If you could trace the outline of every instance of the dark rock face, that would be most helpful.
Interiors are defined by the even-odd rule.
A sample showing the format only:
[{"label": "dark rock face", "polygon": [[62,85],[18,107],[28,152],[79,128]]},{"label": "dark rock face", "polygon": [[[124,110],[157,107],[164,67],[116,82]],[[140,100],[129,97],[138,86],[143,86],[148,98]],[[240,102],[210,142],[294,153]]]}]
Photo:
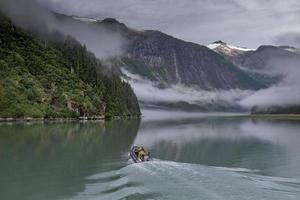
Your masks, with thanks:
[{"label": "dark rock face", "polygon": [[213,49],[213,51],[224,57],[227,60],[235,65],[239,67],[243,67],[244,62],[247,57],[253,53],[253,51],[244,51],[237,49],[230,48],[230,46],[228,46],[228,44],[222,41],[218,41],[213,43],[214,44],[220,44],[219,46]]},{"label": "dark rock face", "polygon": [[173,37],[157,31],[145,30],[147,31],[138,31],[128,28],[118,21],[110,19],[106,19],[99,23],[98,24],[119,32],[128,40],[125,57],[130,59],[137,60],[147,66],[147,71],[151,71],[156,76],[155,79],[167,84],[182,84],[190,86],[196,86],[199,88],[208,90],[213,89],[233,89],[237,88],[242,89],[258,89],[264,87],[264,85],[254,80],[232,63],[208,48],[197,44],[177,39]]},{"label": "dark rock face", "polygon": [[138,33],[136,32],[127,33],[127,38],[130,40],[127,51],[127,56],[132,59],[140,60],[148,66],[150,70],[155,71],[159,81],[162,80],[168,84],[175,84],[179,83],[191,86],[196,86],[202,89],[232,89],[236,88],[243,89],[258,89],[264,87],[263,85],[255,81],[245,73],[230,62],[226,60],[221,56],[206,47],[193,43],[183,41],[157,31],[146,31]]}]

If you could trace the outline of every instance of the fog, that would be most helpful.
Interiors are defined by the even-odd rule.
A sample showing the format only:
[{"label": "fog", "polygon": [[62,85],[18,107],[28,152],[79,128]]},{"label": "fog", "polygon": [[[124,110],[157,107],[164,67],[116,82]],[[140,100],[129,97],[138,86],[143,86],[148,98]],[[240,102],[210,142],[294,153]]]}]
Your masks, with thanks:
[{"label": "fog", "polygon": [[300,101],[300,81],[299,77],[300,71],[300,55],[299,60],[286,58],[271,58],[268,64],[271,68],[263,72],[272,75],[280,75],[284,78],[280,82],[266,89],[262,89],[257,91],[233,89],[231,90],[218,90],[208,91],[182,85],[178,84],[169,86],[163,89],[159,88],[156,83],[143,78],[137,75],[132,74],[124,69],[121,70],[126,76],[133,88],[140,101],[148,103],[157,103],[162,102],[166,103],[177,102],[187,102],[191,104],[202,105],[210,105],[208,104],[223,105],[228,107],[235,106],[241,106],[246,109],[250,109],[254,106],[264,107],[277,106],[283,106],[281,107],[299,105]]},{"label": "fog", "polygon": [[243,106],[250,108],[254,106],[262,107],[277,106],[285,107],[286,106],[296,106],[300,104],[300,80],[299,76],[300,72],[300,54],[298,58],[271,58],[268,63],[268,65],[273,67],[269,71],[270,74],[282,75],[283,77],[282,81],[275,85],[269,88],[260,90],[242,99],[239,103]]},{"label": "fog", "polygon": [[102,26],[93,25],[89,23],[84,23],[80,21],[70,18],[62,17],[58,17],[52,12],[41,6],[40,4],[33,0],[0,0],[0,10],[6,15],[13,20],[13,22],[22,27],[26,29],[37,31],[42,34],[51,31],[57,31],[66,35],[70,35],[76,39],[84,45],[100,59],[105,59],[120,55],[123,53],[123,49],[127,41],[118,33],[107,29]]},{"label": "fog", "polygon": [[253,93],[253,91],[247,90],[234,89],[230,90],[219,90],[211,91],[203,90],[178,84],[176,85],[170,85],[163,89],[158,87],[157,83],[153,82],[135,74],[133,74],[122,68],[122,72],[133,88],[139,100],[143,102],[150,103],[154,103],[165,102],[163,103],[172,102],[178,102],[182,101],[187,102],[193,104],[201,105],[212,104],[217,104],[229,106],[236,106],[239,101]]},{"label": "fog", "polygon": [[55,10],[65,13],[97,18],[112,17],[119,19],[131,27],[142,29],[150,29],[159,30],[184,40],[195,42],[201,44],[208,44],[218,40],[222,40],[240,46],[246,46],[250,48],[256,48],[262,44],[275,44],[274,39],[280,35],[293,32],[300,33],[299,26],[299,18],[300,16],[298,0],[269,0],[265,1],[259,0],[162,0],[119,0],[117,1],[107,0],[38,0]]}]

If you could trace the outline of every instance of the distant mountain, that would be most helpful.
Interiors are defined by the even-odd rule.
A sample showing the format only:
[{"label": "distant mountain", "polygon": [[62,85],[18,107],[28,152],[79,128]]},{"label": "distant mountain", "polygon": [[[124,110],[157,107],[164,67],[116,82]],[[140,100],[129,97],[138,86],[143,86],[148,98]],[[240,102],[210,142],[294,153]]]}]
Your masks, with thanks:
[{"label": "distant mountain", "polygon": [[256,50],[254,49],[250,49],[243,47],[239,47],[228,44],[225,42],[221,41],[217,41],[209,45],[207,45],[207,47],[219,54],[221,55],[229,61],[240,67],[244,67],[243,66],[242,64],[246,57]]},{"label": "distant mountain", "polygon": [[276,73],[276,71],[280,71],[279,69],[280,67],[284,68],[284,67],[293,63],[300,63],[300,50],[294,47],[286,46],[278,46],[264,45],[255,50],[246,48],[238,47],[233,46],[221,41],[218,41],[214,43],[207,46],[211,49],[233,63],[245,72],[254,79],[268,86],[278,83],[282,78],[281,74]]},{"label": "distant mountain", "polygon": [[120,60],[119,66],[126,67],[130,72],[149,78],[154,81],[159,81],[167,86],[173,84],[183,84],[189,86],[194,86],[204,90],[221,89],[252,89],[256,90],[264,87],[264,85],[248,76],[245,72],[241,70],[232,63],[208,48],[197,44],[180,40],[158,31],[154,31],[150,30],[140,31],[132,29],[112,18],[108,18],[94,23],[98,25],[118,32],[128,40],[124,55]]},{"label": "distant mountain", "polygon": [[[192,111],[198,110],[203,111],[242,110],[236,102],[245,95],[250,95],[238,91],[256,90],[267,87],[279,81],[281,77],[264,73],[267,69],[274,66],[269,64],[274,55],[281,58],[285,56],[289,59],[293,56],[297,58],[298,54],[292,51],[290,47],[280,47],[262,46],[256,50],[243,47],[234,46],[221,41],[218,41],[206,47],[198,44],[183,41],[158,31],[146,30],[136,30],[128,27],[124,24],[112,18],[101,20],[74,17],[71,19],[84,23],[88,23],[95,26],[100,26],[118,33],[126,40],[123,55],[111,59],[112,67],[129,80],[134,79],[131,82],[137,90],[138,97],[143,107],[174,109],[182,109]],[[218,96],[218,93],[202,100],[207,94],[201,91],[229,91],[233,89],[238,89],[230,94]],[[191,90],[188,94],[184,92],[184,87],[195,88],[195,93],[198,92],[199,100],[195,98],[188,99],[184,94],[191,95]],[[153,92],[154,98],[143,97],[138,95],[143,95],[148,92]],[[178,92],[175,85],[183,86]],[[175,98],[165,98],[162,93],[171,97]],[[158,92],[161,96],[154,95]],[[141,82],[141,79],[148,80]],[[144,84],[148,84],[147,88]]]},{"label": "distant mountain", "polygon": [[282,65],[283,68],[286,61],[287,62],[300,62],[300,55],[292,51],[279,47],[268,45],[262,45],[264,46],[260,46],[257,50],[250,53],[245,56],[243,61],[239,64],[242,66],[248,69],[263,70],[268,70],[274,68],[275,66]]},{"label": "distant mountain", "polygon": [[278,62],[287,61],[300,61],[300,50],[294,47],[286,46],[279,46],[263,45],[256,49],[251,49],[233,46],[221,41],[218,41],[214,43],[207,46],[208,47],[228,60],[232,62],[236,65],[244,69],[260,71],[271,69],[274,67],[274,63]]},{"label": "distant mountain", "polygon": [[[93,27],[100,27],[111,32],[118,33],[125,40],[123,48],[123,54],[104,61],[109,67],[120,74],[129,81],[136,93],[140,103],[144,107],[152,107],[199,111],[226,111],[241,110],[241,106],[238,106],[236,102],[249,91],[267,87],[263,83],[254,79],[247,73],[214,51],[204,46],[178,39],[158,31],[146,30],[137,30],[129,27],[113,18],[108,18],[101,20],[95,20],[87,18],[71,17],[59,14],[56,17],[64,21],[72,21],[78,23],[83,23]],[[227,94],[219,96],[219,91],[231,91]],[[149,93],[154,93],[151,98],[146,97]],[[166,94],[169,98],[165,99]],[[186,95],[191,96],[188,99]],[[206,95],[209,90],[210,94]]]}]

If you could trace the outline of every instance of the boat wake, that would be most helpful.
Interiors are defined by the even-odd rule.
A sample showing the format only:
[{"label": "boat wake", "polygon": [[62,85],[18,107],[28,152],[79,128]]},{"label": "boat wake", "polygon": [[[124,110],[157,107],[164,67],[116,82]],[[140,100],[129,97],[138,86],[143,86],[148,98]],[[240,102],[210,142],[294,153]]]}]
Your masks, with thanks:
[{"label": "boat wake", "polygon": [[257,170],[252,170],[240,168],[234,168],[212,167],[195,164],[180,163],[169,161],[154,160],[150,162],[130,164],[118,170],[96,174],[87,178],[88,182],[84,191],[70,199],[165,199],[203,199],[207,200],[211,199],[215,200],[248,199],[252,200],[263,199],[299,199],[300,195],[300,180],[296,179],[263,176],[256,174]]}]

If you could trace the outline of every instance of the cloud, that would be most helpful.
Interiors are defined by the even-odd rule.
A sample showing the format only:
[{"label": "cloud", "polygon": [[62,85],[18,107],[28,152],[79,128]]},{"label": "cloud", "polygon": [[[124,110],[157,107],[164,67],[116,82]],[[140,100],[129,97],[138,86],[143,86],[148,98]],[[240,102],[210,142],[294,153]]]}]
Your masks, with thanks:
[{"label": "cloud", "polygon": [[83,23],[79,21],[68,18],[63,18],[59,19],[51,12],[47,9],[43,7],[38,3],[34,0],[0,0],[0,10],[13,20],[17,25],[21,26],[26,29],[33,30],[37,31],[41,33],[49,33],[49,31],[58,31],[66,35],[70,35],[86,46],[88,50],[94,53],[98,58],[103,59],[109,58],[123,54],[123,49],[126,44],[126,40],[118,33],[114,31],[109,30],[103,27],[99,26],[92,25],[88,23]]},{"label": "cloud", "polygon": [[270,72],[276,74],[280,74],[284,76],[282,81],[276,85],[270,88],[260,90],[247,97],[243,99],[239,102],[242,106],[248,107],[250,108],[254,106],[262,107],[277,106],[300,106],[300,81],[299,77],[300,71],[300,56],[293,59],[283,58],[274,58],[269,61],[269,65],[273,67]]},{"label": "cloud", "polygon": [[250,108],[254,106],[264,107],[275,106],[288,106],[299,105],[300,103],[300,90],[299,86],[295,85],[291,85],[293,86],[278,86],[265,89],[259,91],[242,100],[240,103],[242,105]]},{"label": "cloud", "polygon": [[163,103],[178,102],[183,101],[192,104],[200,105],[217,104],[230,106],[237,105],[237,102],[253,93],[253,91],[245,90],[234,89],[230,90],[223,90],[209,91],[197,89],[189,87],[182,85],[172,85],[166,88],[162,89],[157,87],[156,83],[148,80],[144,79],[138,75],[132,74],[125,70],[126,69],[121,69],[123,74],[127,77],[127,79],[133,88],[135,93],[140,101],[147,103]]},{"label": "cloud", "polygon": [[300,30],[297,34],[297,32],[292,32],[281,34],[274,38],[274,43],[278,44],[279,45],[288,45],[293,46],[297,48],[300,48]]},{"label": "cloud", "polygon": [[296,0],[268,0],[264,1],[258,0],[187,0],[120,0],[116,1],[106,0],[66,0],[62,1],[54,0],[38,0],[55,10],[68,14],[94,17],[98,18],[111,17],[117,18],[131,27],[143,29],[156,29],[167,33],[185,40],[196,42],[202,44],[206,44],[220,39],[241,46],[247,46],[251,48],[255,48],[261,44],[266,44],[273,43],[273,38],[280,34],[288,32],[300,33],[300,26],[298,22],[300,15],[300,2]]}]

